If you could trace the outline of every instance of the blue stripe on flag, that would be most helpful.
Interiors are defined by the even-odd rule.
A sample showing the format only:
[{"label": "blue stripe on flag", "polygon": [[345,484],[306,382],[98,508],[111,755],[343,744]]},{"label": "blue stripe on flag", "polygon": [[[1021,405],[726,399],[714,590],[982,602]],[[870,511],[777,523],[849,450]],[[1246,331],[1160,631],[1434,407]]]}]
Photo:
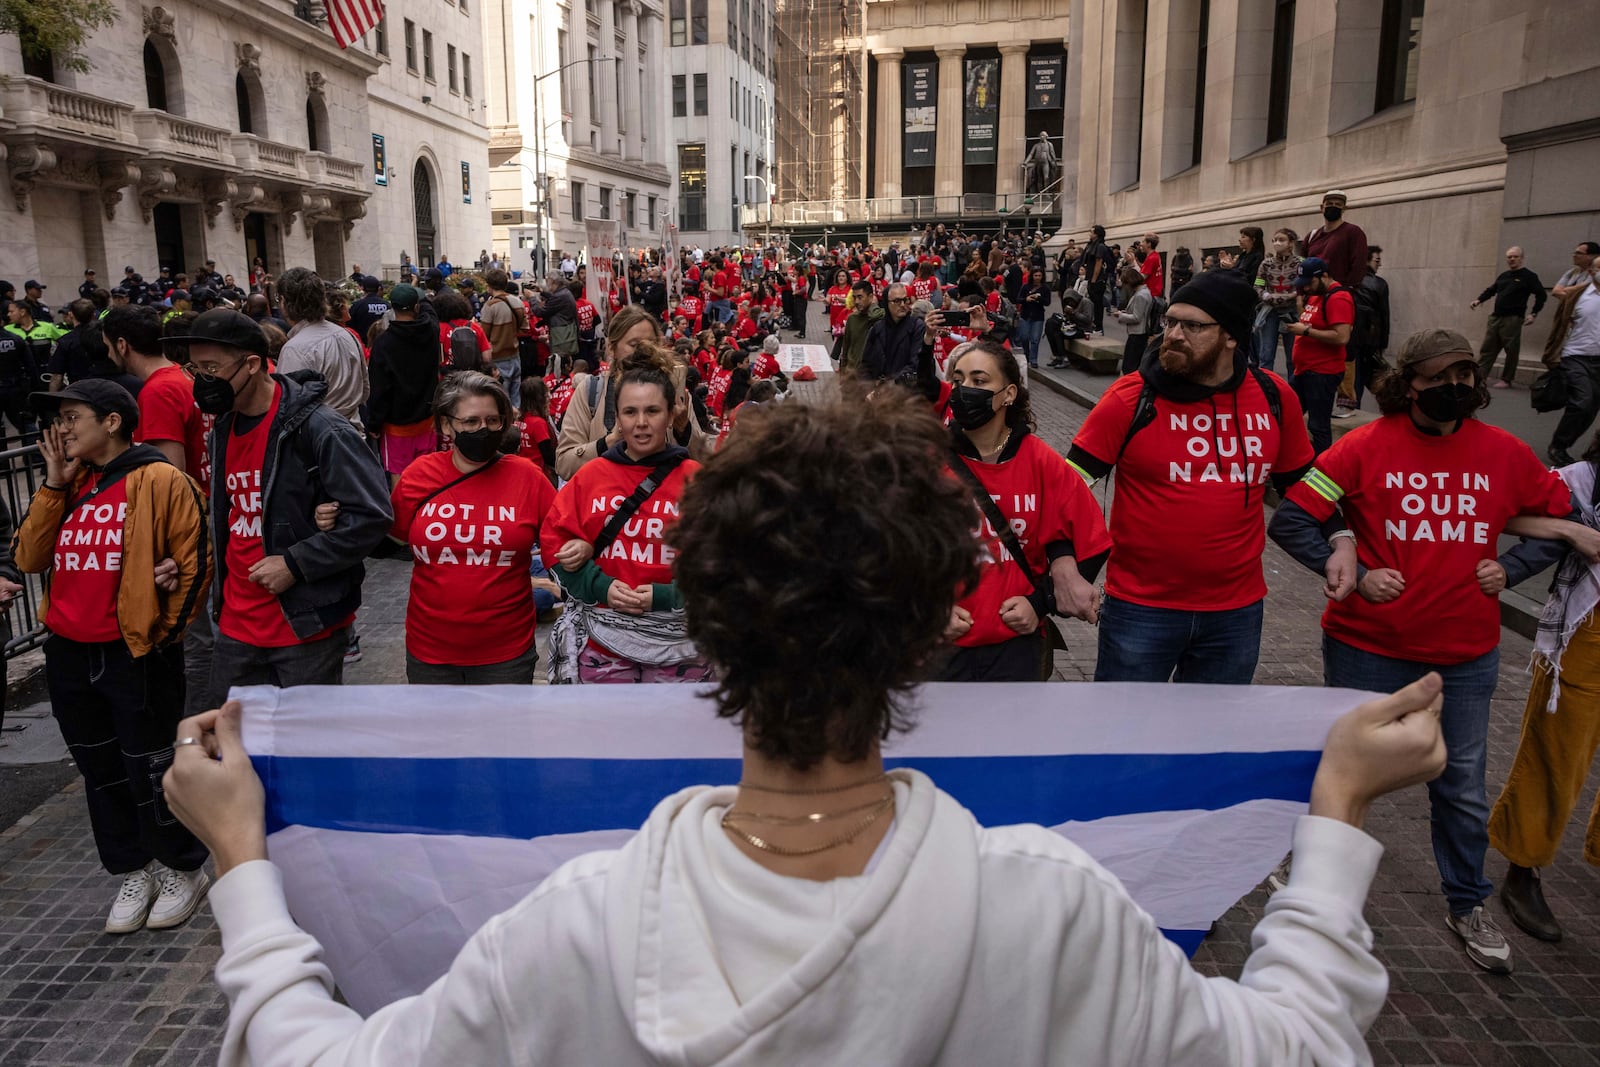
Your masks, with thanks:
[{"label": "blue stripe on flag", "polygon": [[[597,830],[638,828],[659,800],[689,785],[736,782],[742,765],[736,759],[524,759],[470,758],[426,759],[257,756],[253,760],[266,786],[268,832],[294,825],[351,831],[492,836],[523,838]],[[1320,754],[1312,750],[1257,753],[1054,755],[985,757],[926,757],[885,761],[891,766],[915,766],[970,809],[984,826],[1033,823],[1047,825],[1153,811],[1216,810],[1258,798],[1306,802]]]}]

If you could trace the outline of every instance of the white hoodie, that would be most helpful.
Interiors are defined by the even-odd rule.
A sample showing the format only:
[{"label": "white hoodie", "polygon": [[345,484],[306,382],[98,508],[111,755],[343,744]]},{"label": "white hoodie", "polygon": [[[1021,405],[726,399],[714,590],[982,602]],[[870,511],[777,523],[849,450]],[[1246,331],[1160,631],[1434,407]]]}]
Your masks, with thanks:
[{"label": "white hoodie", "polygon": [[987,829],[919,772],[896,771],[897,821],[868,874],[820,883],[777,876],[754,863],[729,842],[719,824],[734,788],[690,788],[663,801],[628,846],[568,862],[515,908],[492,919],[464,948],[448,973],[417,997],[391,1004],[366,1020],[333,1001],[319,946],[287,914],[277,869],[267,860],[243,864],[218,881],[210,894],[225,946],[216,974],[232,1008],[220,1063],[481,1066],[494,1065],[892,1065],[1335,1064],[1371,1063],[1362,1036],[1381,1008],[1388,984],[1360,911],[1382,850],[1374,840],[1344,823],[1307,816],[1297,823],[1291,884],[1270,901],[1240,982],[1201,977],[1105,870],[1062,836],[1034,825]]}]

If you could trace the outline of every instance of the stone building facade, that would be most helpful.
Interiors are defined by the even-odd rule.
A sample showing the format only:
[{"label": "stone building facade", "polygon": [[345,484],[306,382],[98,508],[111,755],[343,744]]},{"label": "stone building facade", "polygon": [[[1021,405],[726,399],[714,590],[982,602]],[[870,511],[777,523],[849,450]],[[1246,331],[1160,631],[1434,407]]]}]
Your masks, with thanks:
[{"label": "stone building facade", "polygon": [[627,246],[644,247],[660,244],[670,188],[665,9],[657,0],[485,0],[488,89],[490,184],[494,247],[518,270],[542,267],[563,252],[575,254],[587,245],[587,223],[600,220],[618,225]]},{"label": "stone building facade", "polygon": [[708,248],[741,243],[739,205],[747,200],[762,205],[775,190],[771,170],[774,109],[771,59],[773,0],[669,0],[668,51],[670,80],[666,90],[670,102],[674,215],[683,244]]},{"label": "stone building facade", "polygon": [[[1429,324],[1481,329],[1464,307],[1503,267],[1501,251],[1520,241],[1530,267],[1549,284],[1568,266],[1575,241],[1599,238],[1600,195],[1592,178],[1600,162],[1597,54],[1593,47],[1594,4],[1550,5],[1527,0],[1467,0],[1447,5],[1411,0],[1344,0],[1334,5],[1284,0],[1073,0],[1068,70],[1063,232],[1081,236],[1095,222],[1124,244],[1146,230],[1160,233],[1165,255],[1184,245],[1194,253],[1236,245],[1239,226],[1291,227],[1303,235],[1320,223],[1319,198],[1335,187],[1349,194],[1347,217],[1384,249],[1384,274],[1391,286],[1395,339]],[[1541,343],[1548,315],[1525,337],[1524,348]]]}]

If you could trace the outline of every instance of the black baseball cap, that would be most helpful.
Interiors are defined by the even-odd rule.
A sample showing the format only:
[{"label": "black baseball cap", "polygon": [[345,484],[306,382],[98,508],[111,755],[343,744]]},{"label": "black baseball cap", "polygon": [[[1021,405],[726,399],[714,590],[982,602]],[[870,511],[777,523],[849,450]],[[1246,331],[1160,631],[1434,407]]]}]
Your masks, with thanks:
[{"label": "black baseball cap", "polygon": [[199,315],[191,324],[191,334],[163,337],[163,344],[180,344],[207,343],[224,345],[254,353],[265,359],[269,355],[266,335],[255,321],[242,313],[228,308],[216,308]]},{"label": "black baseball cap", "polygon": [[90,378],[74,382],[58,392],[34,392],[30,394],[30,405],[36,412],[53,417],[58,412],[62,401],[76,401],[86,404],[102,417],[112,413],[118,414],[130,435],[136,430],[139,418],[138,401],[125,387],[110,379]]},{"label": "black baseball cap", "polygon": [[24,283],[24,290],[32,289],[36,288],[42,291],[48,287],[34,279],[30,279]]}]

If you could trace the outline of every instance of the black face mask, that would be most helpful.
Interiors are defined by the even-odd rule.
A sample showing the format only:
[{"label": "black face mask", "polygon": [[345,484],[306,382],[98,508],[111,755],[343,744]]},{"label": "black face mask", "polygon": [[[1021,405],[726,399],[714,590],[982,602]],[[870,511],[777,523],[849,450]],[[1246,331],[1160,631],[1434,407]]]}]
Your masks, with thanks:
[{"label": "black face mask", "polygon": [[1419,391],[1414,399],[1415,406],[1428,418],[1440,423],[1460,421],[1472,413],[1478,406],[1477,390],[1474,385],[1462,382],[1432,387]]},{"label": "black face mask", "polygon": [[1323,216],[1327,222],[1336,222],[1340,220],[1344,212],[1343,207],[1333,206],[1328,206],[1323,209]]},{"label": "black face mask", "polygon": [[236,394],[230,378],[202,375],[194,377],[192,391],[196,405],[202,413],[214,416],[224,415],[233,409]]},{"label": "black face mask", "polygon": [[454,433],[454,446],[468,462],[485,463],[497,454],[502,433],[486,427],[471,431]]},{"label": "black face mask", "polygon": [[963,431],[975,430],[987,424],[996,414],[992,404],[996,394],[995,390],[962,385],[953,386],[949,404],[956,423]]}]

